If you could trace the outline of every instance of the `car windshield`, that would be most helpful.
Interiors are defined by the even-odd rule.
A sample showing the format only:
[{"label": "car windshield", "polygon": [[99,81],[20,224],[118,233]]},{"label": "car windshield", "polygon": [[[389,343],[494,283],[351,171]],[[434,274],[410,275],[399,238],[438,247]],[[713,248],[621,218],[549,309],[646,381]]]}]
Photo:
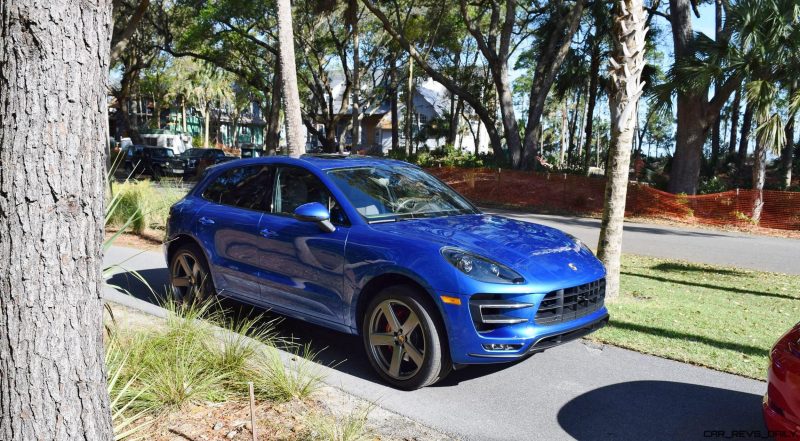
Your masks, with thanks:
[{"label": "car windshield", "polygon": [[392,167],[377,166],[375,167],[357,167],[331,170],[327,172],[334,183],[345,195],[358,212],[370,222],[392,221],[412,218],[435,217],[459,214],[471,214],[479,212],[468,201],[437,179],[420,169],[408,166]]},{"label": "car windshield", "polygon": [[172,157],[174,156],[174,152],[170,149],[153,149],[152,154],[153,157],[163,158],[164,157]]},{"label": "car windshield", "polygon": [[184,151],[181,156],[183,157],[190,158],[197,158],[203,156],[205,150],[201,149],[189,149],[185,151]]}]

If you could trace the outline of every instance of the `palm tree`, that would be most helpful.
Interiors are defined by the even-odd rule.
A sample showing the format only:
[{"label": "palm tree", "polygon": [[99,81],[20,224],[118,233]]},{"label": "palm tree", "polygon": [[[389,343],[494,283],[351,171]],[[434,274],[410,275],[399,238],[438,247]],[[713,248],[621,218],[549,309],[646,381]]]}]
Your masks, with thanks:
[{"label": "palm tree", "polygon": [[625,0],[619,2],[614,8],[613,52],[609,61],[611,70],[609,90],[609,101],[611,120],[611,143],[606,174],[607,178],[604,209],[598,246],[598,257],[604,264],[607,270],[606,283],[606,297],[612,300],[619,295],[620,262],[623,226],[630,160],[636,119],[636,110],[644,85],[641,81],[641,76],[644,65],[645,39],[647,31],[645,27],[646,15],[643,8],[642,0]]},{"label": "palm tree", "polygon": [[796,54],[796,49],[800,44],[800,5],[794,0],[743,0],[737,4],[732,18],[736,21],[736,28],[740,30],[737,36],[737,47],[741,48],[741,68],[745,81],[745,95],[757,124],[752,181],[754,190],[758,192],[753,204],[752,222],[759,223],[763,207],[763,191],[766,174],[767,150],[777,155],[788,141],[780,107],[782,98],[788,100],[786,120],[792,122],[800,106],[800,93],[794,86],[797,71],[800,67],[800,60]]},{"label": "palm tree", "polygon": [[190,76],[190,81],[192,86],[188,91],[187,95],[197,108],[201,109],[204,119],[204,147],[208,149],[210,138],[210,121],[211,113],[214,103],[229,102],[232,98],[232,81],[222,70],[209,67],[203,69],[199,69]]},{"label": "palm tree", "polygon": [[277,0],[278,31],[280,59],[285,107],[287,134],[287,151],[290,156],[298,157],[305,152],[305,142],[303,134],[301,109],[295,61],[294,36],[292,24],[291,0]]}]

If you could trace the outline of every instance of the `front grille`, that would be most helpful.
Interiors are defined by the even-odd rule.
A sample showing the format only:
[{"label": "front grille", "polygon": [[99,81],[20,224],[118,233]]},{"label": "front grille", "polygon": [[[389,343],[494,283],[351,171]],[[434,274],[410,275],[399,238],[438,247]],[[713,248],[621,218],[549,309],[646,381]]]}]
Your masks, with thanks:
[{"label": "front grille", "polygon": [[605,293],[605,278],[596,281],[574,287],[553,291],[545,295],[535,316],[535,323],[541,325],[550,325],[570,321],[587,315],[598,310],[603,306]]}]

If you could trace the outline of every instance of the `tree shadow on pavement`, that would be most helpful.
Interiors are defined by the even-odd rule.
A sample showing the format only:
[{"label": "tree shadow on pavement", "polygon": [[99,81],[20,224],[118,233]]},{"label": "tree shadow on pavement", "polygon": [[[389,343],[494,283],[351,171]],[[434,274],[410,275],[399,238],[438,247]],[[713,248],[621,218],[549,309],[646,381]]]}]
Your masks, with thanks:
[{"label": "tree shadow on pavement", "polygon": [[761,396],[753,394],[699,385],[664,381],[633,381],[606,386],[585,393],[571,400],[560,409],[557,419],[560,425],[568,434],[578,440],[614,439],[623,440],[681,440],[736,437],[736,433],[748,433],[753,439],[767,438],[767,431],[761,415]]}]

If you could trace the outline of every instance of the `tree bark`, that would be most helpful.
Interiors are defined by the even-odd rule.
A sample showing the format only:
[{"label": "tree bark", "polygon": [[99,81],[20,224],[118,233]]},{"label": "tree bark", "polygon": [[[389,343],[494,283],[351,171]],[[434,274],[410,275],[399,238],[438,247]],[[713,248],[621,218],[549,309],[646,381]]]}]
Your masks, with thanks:
[{"label": "tree bark", "polygon": [[[718,119],[720,110],[729,97],[741,84],[741,76],[733,76],[724,81],[715,91],[713,99],[709,99],[707,91],[691,93],[678,92],[677,105],[676,145],[668,189],[671,193],[695,194],[702,165],[702,150],[710,130]],[[670,0],[670,18],[676,64],[691,56],[693,33],[691,20],[692,0]]]},{"label": "tree bark", "polygon": [[211,103],[207,101],[204,111],[204,148],[209,148],[210,136],[210,121]]},{"label": "tree bark", "polygon": [[283,96],[285,104],[287,148],[288,156],[299,157],[305,152],[305,141],[303,131],[303,125],[295,61],[295,53],[293,33],[291,1],[287,0],[277,0],[277,5],[279,49],[279,55],[283,85]]},{"label": "tree bark", "polygon": [[105,0],[65,1],[14,0],[0,2],[0,193],[0,440],[109,440],[113,438],[103,358],[102,327],[101,271],[104,218],[104,184],[107,107],[106,99],[111,27],[111,3]]},{"label": "tree bark", "polygon": [[617,4],[614,11],[615,21],[613,36],[614,46],[612,57],[609,100],[612,137],[606,172],[607,181],[605,192],[605,201],[597,255],[606,267],[606,298],[612,300],[618,297],[619,293],[620,264],[622,239],[631,151],[633,141],[637,103],[644,85],[640,79],[644,63],[645,39],[646,31],[645,27],[646,17],[641,0],[625,0]]},{"label": "tree bark", "polygon": [[280,59],[276,57],[272,81],[270,106],[267,124],[267,133],[265,137],[265,145],[267,151],[273,153],[278,151],[280,140],[280,113],[282,102],[282,84],[280,70]]}]

